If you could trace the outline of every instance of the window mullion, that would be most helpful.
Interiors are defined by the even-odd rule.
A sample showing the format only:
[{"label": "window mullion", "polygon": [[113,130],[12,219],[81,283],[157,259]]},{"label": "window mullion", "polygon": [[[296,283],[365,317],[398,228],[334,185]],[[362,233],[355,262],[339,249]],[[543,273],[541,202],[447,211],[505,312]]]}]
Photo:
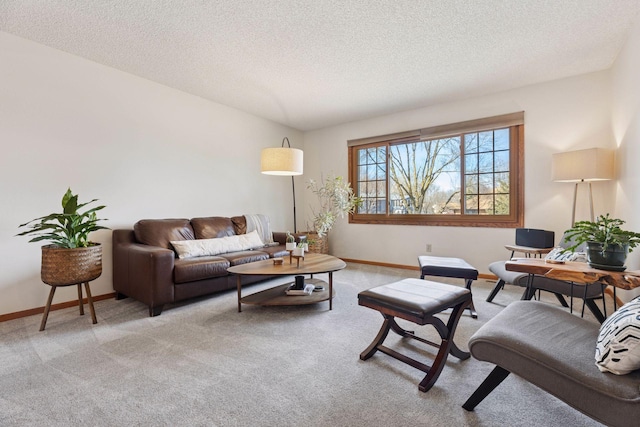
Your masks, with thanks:
[{"label": "window mullion", "polygon": [[[403,134],[394,135],[395,139],[383,141],[381,137],[375,137],[366,144],[361,141],[348,147],[350,159],[349,164],[351,181],[367,202],[366,208],[349,217],[349,222],[375,224],[413,224],[417,225],[521,227],[524,221],[523,210],[523,160],[524,126],[520,124],[477,130],[463,128],[444,137],[426,138],[427,143],[434,144],[430,147],[420,145],[411,150],[412,144],[424,142],[425,138],[416,139]],[[417,206],[408,210],[406,197],[399,197],[404,194],[392,179],[392,166],[396,167],[396,173],[401,175],[408,168],[412,171],[417,165],[404,163],[423,159],[424,154],[438,164],[419,161],[422,165],[418,179],[428,179],[433,180],[427,194],[423,195],[420,188],[414,188],[416,176],[408,177],[411,189],[407,190]],[[362,149],[379,150],[371,154],[376,158],[368,159],[365,168],[374,170],[360,177],[359,163]],[[403,151],[394,156],[392,148],[406,143],[408,152]],[[405,184],[405,177],[397,176],[401,183]],[[460,168],[456,174],[455,167]]]},{"label": "window mullion", "polygon": [[466,141],[465,134],[461,134],[460,137],[460,197],[461,215],[463,218],[466,214],[466,182],[465,151],[465,147]]},{"label": "window mullion", "polygon": [[390,190],[391,192],[390,179],[390,164],[391,148],[391,144],[387,142],[386,147],[386,153],[385,160],[386,158],[385,171],[385,198],[386,196],[385,203],[385,215],[388,219],[391,213],[390,209],[391,199]]}]

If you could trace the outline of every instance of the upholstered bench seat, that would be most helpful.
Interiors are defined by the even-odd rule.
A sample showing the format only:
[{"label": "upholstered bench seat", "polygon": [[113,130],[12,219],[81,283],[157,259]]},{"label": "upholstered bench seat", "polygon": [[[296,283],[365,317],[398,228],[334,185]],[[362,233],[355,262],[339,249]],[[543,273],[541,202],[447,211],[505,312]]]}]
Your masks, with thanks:
[{"label": "upholstered bench seat", "polygon": [[[605,424],[614,426],[637,425],[640,418],[640,370],[624,376],[600,372],[595,363],[595,348],[600,326],[571,314],[559,307],[535,301],[517,301],[512,303],[478,330],[469,341],[470,351],[474,358],[497,365],[485,380],[463,406],[466,410],[472,410],[511,373],[515,374],[553,395],[579,411]],[[503,423],[510,424],[506,418]]]},{"label": "upholstered bench seat", "polygon": [[[467,289],[445,284],[418,279],[405,279],[398,282],[376,287],[359,293],[358,297],[359,305],[371,308],[380,312],[385,320],[378,334],[371,344],[360,355],[360,360],[365,360],[371,357],[379,350],[428,374],[419,384],[419,391],[427,392],[435,383],[444,366],[449,353],[460,359],[469,359],[469,353],[460,350],[453,341],[456,326],[464,309],[471,303],[471,292]],[[432,367],[399,353],[394,350],[382,345],[390,329],[403,337],[412,338],[440,349],[439,350]],[[432,324],[439,334],[442,340],[440,344],[434,343],[417,336],[413,331],[408,331],[400,327],[395,321],[396,317],[421,325]],[[446,324],[435,315],[449,308],[453,309]]]},{"label": "upholstered bench seat", "polygon": [[[421,271],[421,280],[427,276],[455,278],[465,279],[465,287],[470,290],[472,282],[478,278],[478,270],[461,258],[433,256],[419,256],[418,260]],[[473,318],[477,318],[477,314],[472,300],[468,308]]]},{"label": "upholstered bench seat", "polygon": [[406,279],[401,281],[381,286],[364,291],[359,294],[359,304],[366,306],[374,304],[378,307],[382,307],[396,311],[397,316],[421,325],[425,324],[425,320],[430,316],[443,310],[469,300],[469,293],[466,289],[440,283],[415,279]]}]

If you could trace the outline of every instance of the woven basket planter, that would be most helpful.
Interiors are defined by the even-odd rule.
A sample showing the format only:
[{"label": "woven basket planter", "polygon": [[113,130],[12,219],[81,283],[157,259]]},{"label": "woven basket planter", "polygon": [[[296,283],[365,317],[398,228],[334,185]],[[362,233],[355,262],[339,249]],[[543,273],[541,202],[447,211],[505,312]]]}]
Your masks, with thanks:
[{"label": "woven basket planter", "polygon": [[329,253],[328,236],[326,233],[323,237],[319,237],[317,233],[313,232],[306,232],[308,242],[309,241],[313,241],[313,243],[309,243],[309,252],[316,253],[327,254]]},{"label": "woven basket planter", "polygon": [[55,245],[48,245],[42,246],[41,280],[45,283],[54,286],[64,286],[83,283],[94,280],[100,276],[102,271],[102,246],[99,244],[95,244],[85,248],[61,248]]}]

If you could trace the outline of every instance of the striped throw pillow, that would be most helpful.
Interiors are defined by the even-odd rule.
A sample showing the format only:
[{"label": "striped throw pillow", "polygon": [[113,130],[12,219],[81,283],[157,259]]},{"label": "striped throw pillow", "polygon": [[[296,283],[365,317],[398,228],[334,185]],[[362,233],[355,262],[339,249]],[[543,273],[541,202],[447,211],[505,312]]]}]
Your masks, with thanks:
[{"label": "striped throw pillow", "polygon": [[597,367],[603,372],[610,372],[619,375],[627,374],[640,368],[640,297],[636,297],[621,307],[606,320],[601,326],[596,345],[595,359]]}]

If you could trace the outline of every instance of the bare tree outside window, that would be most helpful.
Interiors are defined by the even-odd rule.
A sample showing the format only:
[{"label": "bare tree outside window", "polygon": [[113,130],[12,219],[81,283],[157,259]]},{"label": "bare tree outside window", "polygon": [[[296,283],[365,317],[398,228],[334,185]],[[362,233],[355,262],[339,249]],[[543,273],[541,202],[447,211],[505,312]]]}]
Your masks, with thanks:
[{"label": "bare tree outside window", "polygon": [[[513,180],[520,175],[513,167],[521,168],[521,147],[523,131],[521,125],[499,127],[474,131],[464,122],[465,132],[456,133],[448,130],[456,125],[445,125],[448,135],[431,138],[422,138],[423,132],[409,132],[382,137],[369,138],[375,141],[350,145],[350,175],[356,193],[364,202],[349,221],[367,223],[381,223],[454,225],[456,221],[462,221],[462,225],[517,226],[522,222],[522,183]],[[431,133],[442,133],[440,127]]]},{"label": "bare tree outside window", "polygon": [[445,199],[449,201],[455,194],[459,194],[459,178],[452,188],[446,189],[438,183],[438,179],[444,174],[456,173],[459,169],[460,149],[460,137],[399,144],[390,146],[389,173],[392,200],[399,200],[403,207],[406,214],[433,214],[436,210],[442,212],[444,207],[438,199]]}]

